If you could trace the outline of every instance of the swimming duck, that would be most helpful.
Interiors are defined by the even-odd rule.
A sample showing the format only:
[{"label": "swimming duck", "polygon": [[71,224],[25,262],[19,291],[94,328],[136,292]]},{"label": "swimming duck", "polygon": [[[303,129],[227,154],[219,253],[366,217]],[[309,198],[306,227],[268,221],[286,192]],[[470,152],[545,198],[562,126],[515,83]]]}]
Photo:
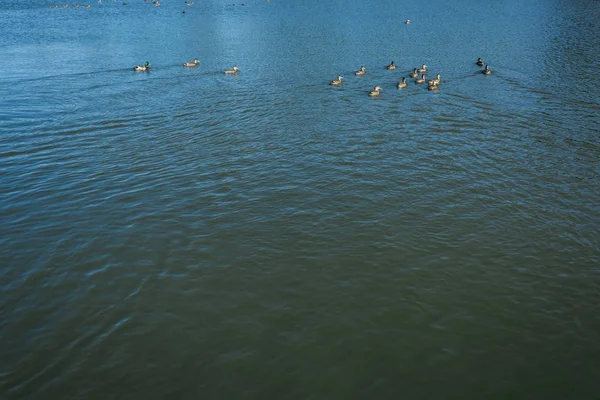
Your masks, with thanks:
[{"label": "swimming duck", "polygon": [[406,24],[410,24],[411,23],[410,19],[407,19],[405,23]]},{"label": "swimming duck", "polygon": [[416,79],[415,83],[418,84],[425,83],[425,76],[423,73],[420,78]]},{"label": "swimming duck", "polygon": [[492,73],[492,72],[489,68],[489,67],[486,63],[484,70],[483,68],[482,73],[487,75]]},{"label": "swimming duck", "polygon": [[431,85],[437,85],[439,84],[441,80],[440,78],[440,74],[437,74],[436,77],[428,81],[428,84]]},{"label": "swimming duck", "polygon": [[382,89],[378,86],[375,86],[373,90],[369,92],[368,96],[378,96],[380,93]]},{"label": "swimming duck", "polygon": [[397,87],[398,89],[405,88],[407,85],[406,79],[407,78],[403,77],[401,82],[398,82]]},{"label": "swimming duck", "polygon": [[224,71],[225,74],[235,74],[239,72],[239,71],[238,67],[234,65],[232,68]]},{"label": "swimming duck", "polygon": [[337,79],[332,80],[329,84],[330,85],[340,85],[342,82],[342,78],[343,80],[342,76],[340,76],[338,75]]},{"label": "swimming duck", "polygon": [[136,71],[148,71],[150,69],[150,65],[149,62],[146,62],[145,65],[138,65],[133,67],[133,70]]},{"label": "swimming duck", "polygon": [[417,72],[423,73],[427,71],[427,66],[425,64],[421,64],[423,65],[418,69],[417,68]]},{"label": "swimming duck", "polygon": [[478,58],[476,62],[477,65],[479,66],[483,66],[484,64],[484,63],[481,58]]},{"label": "swimming duck", "polygon": [[414,78],[418,77],[418,73],[417,68],[414,68],[413,72],[409,74],[409,77]]},{"label": "swimming duck", "polygon": [[428,85],[428,90],[437,90],[438,88],[438,84],[436,83],[431,83],[429,84]]},{"label": "swimming duck", "polygon": [[385,67],[389,70],[393,70],[396,69],[396,66],[393,60],[388,66]]},{"label": "swimming duck", "polygon": [[361,66],[359,70],[355,72],[355,75],[364,75],[366,72],[366,68],[363,66]]},{"label": "swimming duck", "polygon": [[187,62],[182,65],[185,67],[197,67],[199,65],[199,61],[196,57],[193,62]]}]

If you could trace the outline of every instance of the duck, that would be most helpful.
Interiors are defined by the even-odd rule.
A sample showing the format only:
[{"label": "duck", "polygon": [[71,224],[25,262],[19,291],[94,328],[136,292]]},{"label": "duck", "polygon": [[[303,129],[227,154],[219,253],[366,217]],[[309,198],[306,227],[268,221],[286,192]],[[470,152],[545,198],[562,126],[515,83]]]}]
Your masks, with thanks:
[{"label": "duck", "polygon": [[418,77],[418,73],[417,68],[414,68],[413,72],[409,74],[409,77],[414,78]]},{"label": "duck", "polygon": [[182,65],[185,67],[197,67],[199,65],[199,61],[196,57],[193,61],[194,62],[187,62]]},{"label": "duck", "polygon": [[239,71],[238,67],[234,65],[232,68],[224,71],[225,74],[237,74]]},{"label": "duck", "polygon": [[416,79],[415,83],[418,84],[426,83],[425,82],[425,76],[423,73],[420,78]]},{"label": "duck", "polygon": [[382,89],[378,86],[375,86],[373,90],[369,92],[368,96],[378,96],[380,93]]},{"label": "duck", "polygon": [[428,86],[428,90],[437,90],[438,88],[438,84],[436,83],[429,83]]},{"label": "duck", "polygon": [[150,65],[149,62],[146,61],[145,65],[138,65],[133,67],[133,70],[136,71],[147,71],[150,69]]},{"label": "duck", "polygon": [[411,22],[410,18],[409,20],[408,18],[405,22],[405,24],[410,24]]},{"label": "duck", "polygon": [[406,79],[407,78],[403,77],[401,82],[398,82],[397,87],[399,89],[405,88],[407,85]]},{"label": "duck", "polygon": [[387,67],[386,65],[386,69],[391,70],[397,69],[396,68],[396,66],[393,60]]},{"label": "duck", "polygon": [[436,77],[428,81],[428,84],[431,85],[438,85],[440,82],[441,81],[440,74],[437,74]]},{"label": "duck", "polygon": [[330,85],[340,85],[342,83],[343,77],[339,75],[338,75],[337,79],[332,80],[329,84]]},{"label": "duck", "polygon": [[418,69],[417,68],[417,72],[422,73],[427,72],[427,66],[425,64],[421,64],[423,65]]},{"label": "duck", "polygon": [[359,70],[355,72],[355,75],[365,75],[366,71],[366,68],[363,66],[361,66]]},{"label": "duck", "polygon": [[484,64],[484,63],[481,58],[478,58],[476,62],[477,65],[479,66],[483,66]]},{"label": "duck", "polygon": [[484,69],[482,71],[483,74],[487,75],[492,73],[492,72],[489,68],[488,64],[486,64]]}]

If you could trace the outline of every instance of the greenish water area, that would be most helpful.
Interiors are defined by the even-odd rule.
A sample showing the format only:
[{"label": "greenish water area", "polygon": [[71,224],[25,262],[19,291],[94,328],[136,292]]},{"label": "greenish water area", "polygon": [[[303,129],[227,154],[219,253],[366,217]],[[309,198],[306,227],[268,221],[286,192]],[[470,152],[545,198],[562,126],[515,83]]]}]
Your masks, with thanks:
[{"label": "greenish water area", "polygon": [[[50,0],[1,0],[0,9],[0,399],[597,399],[600,389],[600,1],[572,0],[418,2],[385,0],[351,1],[229,0],[161,1],[160,6],[140,0],[67,3]],[[408,75],[426,63],[426,80],[440,74],[441,82],[434,91]],[[475,62],[480,56],[493,72],[486,76]],[[150,71],[134,72],[133,67],[149,61]],[[380,96],[367,96],[376,85],[382,88]],[[198,67],[183,67],[197,56]],[[235,64],[238,74],[222,73]],[[340,74],[342,85],[328,85]],[[406,76],[407,88],[395,87]],[[363,65],[367,74],[353,74]]]}]

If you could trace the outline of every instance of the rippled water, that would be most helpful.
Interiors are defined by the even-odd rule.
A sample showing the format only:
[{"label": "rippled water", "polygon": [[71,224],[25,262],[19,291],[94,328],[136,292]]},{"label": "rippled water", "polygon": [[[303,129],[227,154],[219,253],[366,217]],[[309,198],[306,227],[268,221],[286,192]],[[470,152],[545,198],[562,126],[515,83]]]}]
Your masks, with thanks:
[{"label": "rippled water", "polygon": [[[188,8],[182,2],[163,0],[161,8],[140,0],[92,2],[90,9],[52,9],[53,1],[0,1],[0,370],[0,398],[126,399],[131,398],[215,399],[484,398],[595,398],[600,388],[600,90],[598,1],[433,1],[428,3],[375,0],[371,2],[251,0],[233,6],[231,1],[203,0]],[[413,83],[398,91],[395,82],[423,63],[443,78],[437,92]],[[480,56],[494,72],[485,77],[474,63]],[[134,73],[130,67],[149,61],[153,68],[149,73]],[[200,67],[186,70],[180,64],[199,57]],[[242,70],[236,77],[221,74],[235,63]],[[366,96],[375,84],[384,88],[378,99]],[[345,79],[339,88],[327,84],[340,73]],[[352,74],[363,64],[368,69],[365,77]],[[393,72],[383,68],[393,59],[399,68]]]}]

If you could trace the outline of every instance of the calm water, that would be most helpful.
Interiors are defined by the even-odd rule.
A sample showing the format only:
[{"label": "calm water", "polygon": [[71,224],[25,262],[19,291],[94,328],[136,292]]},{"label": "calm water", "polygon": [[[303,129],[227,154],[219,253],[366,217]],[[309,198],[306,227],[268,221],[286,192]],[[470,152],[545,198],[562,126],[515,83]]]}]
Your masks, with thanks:
[{"label": "calm water", "polygon": [[[0,399],[436,399],[592,399],[600,392],[600,45],[600,1],[536,0],[400,2],[396,0],[350,1],[246,0],[245,7],[225,0],[197,0],[191,8],[179,1],[163,0],[161,8],[140,0],[91,2],[91,9],[52,9],[53,1],[1,0],[0,9]],[[407,89],[396,90],[395,82],[423,63],[443,79],[436,93],[410,79]],[[474,63],[478,56],[488,62],[494,74],[485,77]],[[154,68],[148,73],[134,73],[131,67],[149,61]],[[378,99],[366,96],[376,83],[384,89]],[[221,74],[235,63],[242,70],[236,77]],[[186,70],[182,63],[199,57],[200,67]],[[339,88],[327,84],[340,73],[345,79]],[[368,72],[361,78],[352,73],[363,64]],[[393,59],[399,68],[393,72],[383,68]]]}]

